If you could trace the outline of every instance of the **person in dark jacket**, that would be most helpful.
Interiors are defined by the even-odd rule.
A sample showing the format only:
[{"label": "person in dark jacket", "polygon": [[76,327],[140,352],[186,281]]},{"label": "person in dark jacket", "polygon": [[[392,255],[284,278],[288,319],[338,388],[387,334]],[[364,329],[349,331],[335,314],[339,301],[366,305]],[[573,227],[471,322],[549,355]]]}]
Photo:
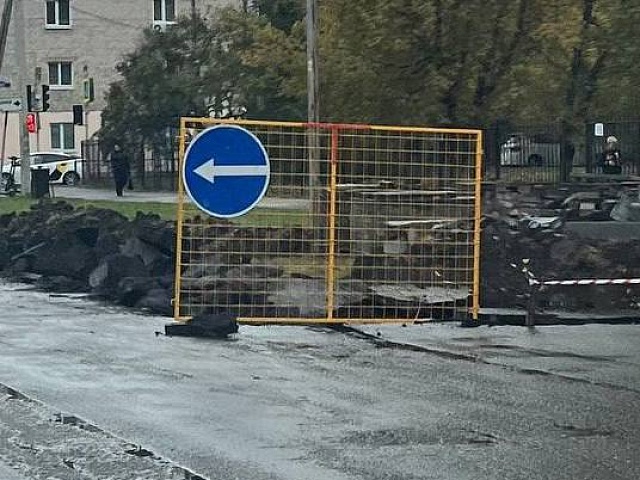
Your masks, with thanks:
[{"label": "person in dark jacket", "polygon": [[112,171],[114,179],[116,192],[117,196],[123,196],[123,190],[125,186],[128,183],[130,174],[130,166],[129,161],[119,144],[115,144],[114,149],[110,157]]},{"label": "person in dark jacket", "polygon": [[621,174],[622,170],[622,161],[621,154],[617,138],[613,136],[609,136],[606,141],[603,151],[602,162],[602,172],[605,174]]}]

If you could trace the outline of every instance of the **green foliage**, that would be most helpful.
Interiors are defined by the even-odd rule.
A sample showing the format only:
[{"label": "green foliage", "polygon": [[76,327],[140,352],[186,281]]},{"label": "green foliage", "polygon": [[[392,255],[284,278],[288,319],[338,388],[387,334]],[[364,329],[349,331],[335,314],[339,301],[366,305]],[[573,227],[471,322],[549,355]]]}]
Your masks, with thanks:
[{"label": "green foliage", "polygon": [[640,37],[638,27],[640,23],[640,3],[630,0],[617,0],[610,2],[600,2],[602,8],[600,16],[605,20],[598,19],[602,23],[606,22],[599,47],[604,58],[598,85],[593,97],[592,116],[617,119],[624,118],[637,118],[640,110],[640,97],[637,93],[640,80],[640,64],[637,60],[640,56]]},{"label": "green foliage", "polygon": [[[15,213],[19,214],[30,211],[32,206],[40,202],[63,201],[72,205],[77,209],[84,209],[97,208],[113,210],[132,220],[140,212],[148,214],[157,214],[164,220],[175,220],[178,209],[176,203],[148,202],[129,202],[121,200],[112,200],[58,199],[50,199],[38,200],[23,196],[0,197],[0,215]],[[257,208],[247,214],[233,219],[233,222],[243,226],[262,227],[280,227],[309,226],[309,215],[304,210],[288,210]],[[201,215],[200,211],[193,210],[195,215]]]},{"label": "green foliage", "polygon": [[298,23],[289,34],[272,26],[266,19],[259,16],[245,14],[232,10],[226,10],[216,21],[219,34],[230,48],[220,67],[221,71],[234,72],[232,89],[247,110],[247,117],[255,119],[290,120],[298,120],[306,116],[305,42],[304,31]]},{"label": "green foliage", "polygon": [[529,1],[481,0],[396,0],[391,2],[380,0],[328,0],[323,14],[330,17],[328,22],[330,33],[323,31],[323,68],[335,94],[323,92],[323,98],[329,97],[331,112],[343,116],[352,110],[365,119],[378,120],[383,114],[386,121],[394,123],[460,123],[484,121],[499,114],[492,108],[507,86],[507,82],[516,67],[521,66],[536,47],[535,33],[541,19]]},{"label": "green foliage", "polygon": [[157,32],[150,29],[144,32],[141,45],[117,67],[122,79],[111,85],[106,98],[107,106],[103,113],[100,135],[103,147],[108,151],[117,140],[131,151],[145,144],[161,154],[169,154],[173,146],[167,140],[182,116],[208,116],[211,111],[221,112],[223,101],[230,99],[233,106],[246,108],[251,118],[302,118],[305,103],[304,76],[304,37],[294,25],[288,24],[289,34],[271,25],[267,18],[229,9],[219,11],[215,21],[210,22],[200,16],[179,18],[177,23],[165,32]]},{"label": "green foliage", "polygon": [[48,199],[38,200],[24,196],[16,196],[0,198],[0,215],[15,213],[19,214],[31,210],[31,206],[43,202],[63,201],[72,205],[77,209],[100,208],[114,210],[128,218],[133,220],[138,212],[158,214],[162,218],[166,220],[172,220],[176,218],[177,206],[170,203],[148,202],[144,203],[138,202],[115,201],[103,200],[65,199]]},{"label": "green foliage", "polygon": [[179,18],[178,24],[164,32],[156,32],[150,29],[144,31],[142,45],[134,52],[126,56],[125,60],[117,67],[122,79],[112,84],[107,96],[107,106],[102,116],[103,126],[100,133],[104,146],[108,149],[116,140],[131,147],[145,143],[159,150],[166,145],[166,129],[168,125],[176,126],[181,116],[202,116],[207,114],[208,99],[224,91],[225,76],[211,67],[222,54],[223,48],[214,31],[201,17],[189,18]]},{"label": "green foliage", "polygon": [[259,15],[264,16],[274,28],[290,33],[295,24],[303,19],[305,15],[305,0],[257,0],[256,4]]},{"label": "green foliage", "polygon": [[[424,124],[486,125],[499,118],[528,123],[547,123],[561,120],[577,126],[586,120],[636,115],[640,101],[635,93],[640,75],[640,37],[636,34],[640,18],[640,6],[630,0],[323,0],[320,4],[320,110],[322,121]],[[145,32],[142,44],[118,68],[123,78],[110,87],[102,132],[104,139],[129,139],[132,144],[166,145],[166,125],[175,125],[182,115],[204,115],[230,93],[235,102],[245,107],[249,118],[295,120],[306,118],[306,44],[303,0],[259,0],[256,12],[228,9],[218,12],[214,20],[185,18],[165,33]]]}]

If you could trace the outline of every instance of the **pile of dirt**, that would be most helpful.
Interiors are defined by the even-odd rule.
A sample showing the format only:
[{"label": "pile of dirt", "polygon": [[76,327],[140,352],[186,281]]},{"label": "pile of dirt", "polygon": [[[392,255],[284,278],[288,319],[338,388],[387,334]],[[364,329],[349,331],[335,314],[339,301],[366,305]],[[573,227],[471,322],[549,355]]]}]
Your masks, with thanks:
[{"label": "pile of dirt", "polygon": [[[621,193],[600,194],[602,208],[592,208],[595,202],[589,200],[589,209],[580,211],[580,202],[573,202],[577,198],[593,198],[592,192],[585,192],[524,193],[515,189],[486,201],[482,235],[481,290],[481,306],[526,309],[533,281],[593,279],[619,279],[640,278],[640,239],[629,235],[609,236],[605,234],[581,235],[572,226],[578,220],[583,230],[595,232],[618,231],[636,227],[630,222],[616,223],[610,216]],[[575,285],[536,287],[537,307],[559,310],[582,312],[605,312],[636,311],[640,309],[640,287],[636,285]],[[619,228],[611,229],[612,224]]]},{"label": "pile of dirt", "polygon": [[[43,201],[25,213],[0,215],[0,275],[17,281],[34,283],[38,287],[48,291],[90,293],[122,305],[162,315],[171,315],[175,259],[175,225],[155,215],[139,213],[132,221],[111,210],[94,208],[76,209],[62,201]],[[640,278],[640,239],[585,238],[574,234],[566,228],[573,211],[566,206],[566,199],[557,198],[553,201],[566,207],[544,210],[547,206],[539,198],[532,203],[526,196],[506,194],[487,200],[483,222],[481,277],[481,306],[486,307],[525,308],[531,291],[530,277],[538,280],[600,278]],[[543,288],[537,296],[539,307],[582,312],[628,311],[640,309],[640,285],[605,286],[557,286]],[[216,227],[221,229],[221,241],[242,241],[257,233],[248,228],[241,231],[224,222]],[[273,291],[274,309],[290,309],[297,303],[295,291]],[[256,272],[250,261],[244,267],[253,269],[248,278],[279,277],[279,272]],[[285,231],[282,238],[275,238],[281,248],[287,234],[302,238],[306,233]],[[363,300],[353,295],[343,300],[353,309]],[[309,285],[302,285],[305,292],[315,292]],[[214,276],[216,286],[224,280]],[[212,273],[199,272],[204,277]],[[258,238],[266,238],[263,231]],[[242,251],[239,246],[232,251]],[[244,291],[251,293],[249,286]]]},{"label": "pile of dirt", "polygon": [[69,292],[89,292],[120,304],[164,315],[171,315],[171,305],[175,241],[173,223],[161,220],[159,216],[140,213],[131,221],[112,210],[95,208],[77,209],[63,201],[45,201],[33,206],[29,212],[0,215],[0,269],[3,276],[13,280],[32,283],[46,291]]}]

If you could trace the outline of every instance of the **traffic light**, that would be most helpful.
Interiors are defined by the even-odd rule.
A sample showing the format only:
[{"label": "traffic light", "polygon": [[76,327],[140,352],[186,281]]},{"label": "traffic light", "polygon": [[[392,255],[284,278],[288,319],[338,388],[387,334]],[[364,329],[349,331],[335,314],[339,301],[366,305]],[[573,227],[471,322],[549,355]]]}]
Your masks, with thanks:
[{"label": "traffic light", "polygon": [[73,124],[76,125],[83,125],[84,121],[83,116],[83,105],[79,104],[75,104],[72,106],[73,110]]},{"label": "traffic light", "polygon": [[36,115],[33,113],[28,113],[26,116],[25,121],[28,133],[35,133],[37,130],[37,126]]},{"label": "traffic light", "polygon": [[49,85],[42,85],[42,111],[44,112],[48,111],[50,107],[50,102],[49,104],[50,99],[49,90],[50,90]]},{"label": "traffic light", "polygon": [[32,113],[33,109],[33,96],[32,85],[27,85],[26,88],[26,93],[27,111]]}]

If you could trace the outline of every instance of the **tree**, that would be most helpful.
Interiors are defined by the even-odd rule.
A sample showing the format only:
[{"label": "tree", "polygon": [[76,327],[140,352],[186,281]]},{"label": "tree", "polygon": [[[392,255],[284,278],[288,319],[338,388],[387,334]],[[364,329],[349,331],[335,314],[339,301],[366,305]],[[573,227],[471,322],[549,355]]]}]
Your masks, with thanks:
[{"label": "tree", "polygon": [[324,80],[332,89],[322,91],[324,107],[330,101],[331,111],[350,116],[353,112],[358,116],[374,120],[382,115],[395,123],[447,123],[476,122],[495,114],[493,107],[514,71],[536,47],[535,34],[542,17],[532,0],[468,0],[372,0],[328,0],[323,11],[322,22],[328,24],[322,31],[322,69],[329,77]]},{"label": "tree", "polygon": [[168,128],[176,128],[182,116],[204,117],[225,114],[222,104],[231,100],[231,110],[245,109],[250,118],[301,119],[304,111],[304,39],[294,25],[290,34],[273,27],[265,18],[233,9],[224,9],[212,23],[199,16],[179,18],[177,23],[165,32],[145,31],[139,49],[127,55],[117,69],[122,78],[111,85],[106,98],[107,104],[102,117],[103,123],[100,134],[105,148],[110,149],[115,141],[127,143],[134,147],[146,145],[161,153],[170,153],[171,142],[167,142]]},{"label": "tree", "polygon": [[304,30],[301,23],[295,23],[289,33],[274,27],[264,16],[249,15],[230,9],[225,11],[216,21],[218,33],[228,47],[228,54],[222,61],[222,71],[233,72],[233,89],[246,107],[248,119],[299,120],[304,118],[306,110],[306,82]]},{"label": "tree", "polygon": [[257,0],[255,3],[258,14],[267,19],[272,27],[290,34],[295,24],[303,19],[305,15],[305,0]]},{"label": "tree", "polygon": [[[499,117],[530,124],[557,121],[577,125],[593,115],[637,112],[640,101],[634,93],[640,68],[635,60],[640,50],[636,26],[640,20],[640,7],[628,0],[394,0],[322,0],[320,10],[320,89],[323,121],[411,124],[455,124],[486,125]],[[306,66],[304,16],[304,0],[258,0],[240,10],[224,9],[211,23],[201,19],[182,19],[164,34],[146,32],[141,45],[119,68],[123,78],[109,91],[103,135],[121,139],[122,134],[159,143],[165,142],[164,125],[176,125],[180,115],[210,115],[225,97],[246,108],[248,118],[296,120],[306,118]]]},{"label": "tree", "polygon": [[134,52],[126,56],[124,61],[116,67],[122,78],[111,85],[106,97],[107,105],[103,113],[100,135],[105,147],[109,148],[116,141],[134,146],[145,144],[160,150],[168,148],[166,140],[168,126],[177,126],[180,116],[204,116],[208,114],[208,106],[211,98],[221,94],[226,90],[225,80],[219,71],[211,67],[224,53],[224,48],[216,38],[216,33],[201,17],[191,18],[180,18],[177,23],[165,32],[156,32],[150,29],[144,32],[142,45]]},{"label": "tree", "polygon": [[640,97],[637,93],[640,76],[640,65],[637,60],[640,53],[640,37],[638,33],[638,26],[640,22],[640,4],[630,0],[613,0],[609,2],[599,2],[596,10],[598,25],[602,26],[604,31],[599,38],[602,49],[602,59],[599,74],[597,88],[593,93],[590,114],[591,118],[610,119],[637,118],[640,107]]}]

